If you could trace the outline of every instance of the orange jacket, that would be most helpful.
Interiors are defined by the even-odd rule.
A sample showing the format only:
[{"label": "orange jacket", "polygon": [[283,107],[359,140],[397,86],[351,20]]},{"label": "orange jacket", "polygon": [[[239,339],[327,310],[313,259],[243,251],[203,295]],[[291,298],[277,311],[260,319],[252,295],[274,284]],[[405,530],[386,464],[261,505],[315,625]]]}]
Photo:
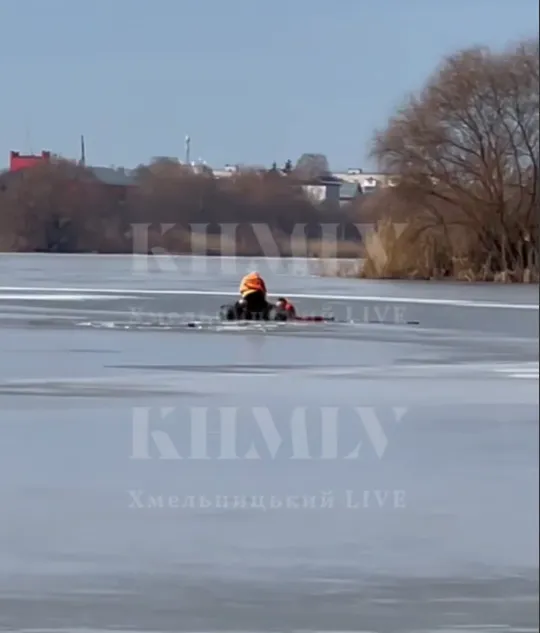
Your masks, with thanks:
[{"label": "orange jacket", "polygon": [[241,282],[239,291],[241,296],[244,297],[254,292],[258,291],[262,291],[266,295],[267,292],[265,282],[258,274],[251,273],[243,277]]}]

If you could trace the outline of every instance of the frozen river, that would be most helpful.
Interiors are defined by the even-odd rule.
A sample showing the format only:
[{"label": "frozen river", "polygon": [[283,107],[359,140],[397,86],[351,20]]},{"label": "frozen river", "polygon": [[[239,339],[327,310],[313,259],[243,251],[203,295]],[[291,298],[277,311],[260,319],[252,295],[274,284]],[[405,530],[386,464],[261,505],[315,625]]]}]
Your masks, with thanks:
[{"label": "frozen river", "polygon": [[[313,276],[313,264],[193,259],[151,261],[126,257],[0,255],[0,630],[19,631],[298,631],[538,631],[538,287],[365,282]],[[331,312],[345,323],[241,329],[186,328],[188,320],[206,321],[235,292],[240,275],[258,265],[272,293],[292,297],[302,313]]]}]

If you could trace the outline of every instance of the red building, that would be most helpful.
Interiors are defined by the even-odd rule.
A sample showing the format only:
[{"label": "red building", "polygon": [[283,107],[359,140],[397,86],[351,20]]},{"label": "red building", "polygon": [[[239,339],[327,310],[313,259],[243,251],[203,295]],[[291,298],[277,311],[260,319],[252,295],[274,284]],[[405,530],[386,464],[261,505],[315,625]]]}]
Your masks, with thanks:
[{"label": "red building", "polygon": [[10,164],[9,171],[14,172],[31,167],[43,162],[49,162],[51,158],[51,155],[49,151],[42,151],[41,155],[22,155],[18,152],[12,150],[10,153]]},{"label": "red building", "polygon": [[[122,168],[115,168],[90,166],[86,165],[85,168],[96,180],[100,184],[117,189],[124,195],[127,189],[137,184],[134,174]],[[17,151],[11,151],[9,170],[2,175],[7,178],[11,174],[16,173],[43,163],[52,163],[55,159],[50,151],[42,151],[40,155],[24,155]],[[85,162],[81,160],[78,164],[83,166]],[[76,161],[71,161],[76,165]]]}]

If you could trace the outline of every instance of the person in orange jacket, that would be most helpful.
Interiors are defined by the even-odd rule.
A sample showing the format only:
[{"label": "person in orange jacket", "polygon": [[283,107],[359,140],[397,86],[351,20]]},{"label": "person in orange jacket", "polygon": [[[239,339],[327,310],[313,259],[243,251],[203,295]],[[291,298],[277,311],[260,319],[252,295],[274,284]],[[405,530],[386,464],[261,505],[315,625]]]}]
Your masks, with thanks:
[{"label": "person in orange jacket", "polygon": [[243,277],[240,283],[239,291],[241,298],[239,303],[243,309],[252,314],[257,313],[262,314],[267,312],[269,307],[267,299],[267,290],[265,282],[258,272],[254,271]]}]

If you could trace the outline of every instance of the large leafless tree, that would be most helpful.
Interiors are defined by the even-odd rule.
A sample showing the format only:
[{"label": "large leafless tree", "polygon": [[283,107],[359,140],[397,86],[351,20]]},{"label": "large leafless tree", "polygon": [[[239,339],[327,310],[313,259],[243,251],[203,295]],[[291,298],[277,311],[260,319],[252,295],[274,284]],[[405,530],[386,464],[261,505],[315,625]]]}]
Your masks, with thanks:
[{"label": "large leafless tree", "polygon": [[537,254],[539,191],[539,52],[537,39],[523,42],[501,53],[479,48],[462,51],[446,59],[419,95],[411,98],[389,123],[388,128],[376,135],[373,153],[383,169],[399,174],[401,183],[398,189],[418,215],[423,214],[428,226],[457,227],[468,234],[472,243],[480,244],[476,254],[498,270],[531,266],[531,257]]}]

